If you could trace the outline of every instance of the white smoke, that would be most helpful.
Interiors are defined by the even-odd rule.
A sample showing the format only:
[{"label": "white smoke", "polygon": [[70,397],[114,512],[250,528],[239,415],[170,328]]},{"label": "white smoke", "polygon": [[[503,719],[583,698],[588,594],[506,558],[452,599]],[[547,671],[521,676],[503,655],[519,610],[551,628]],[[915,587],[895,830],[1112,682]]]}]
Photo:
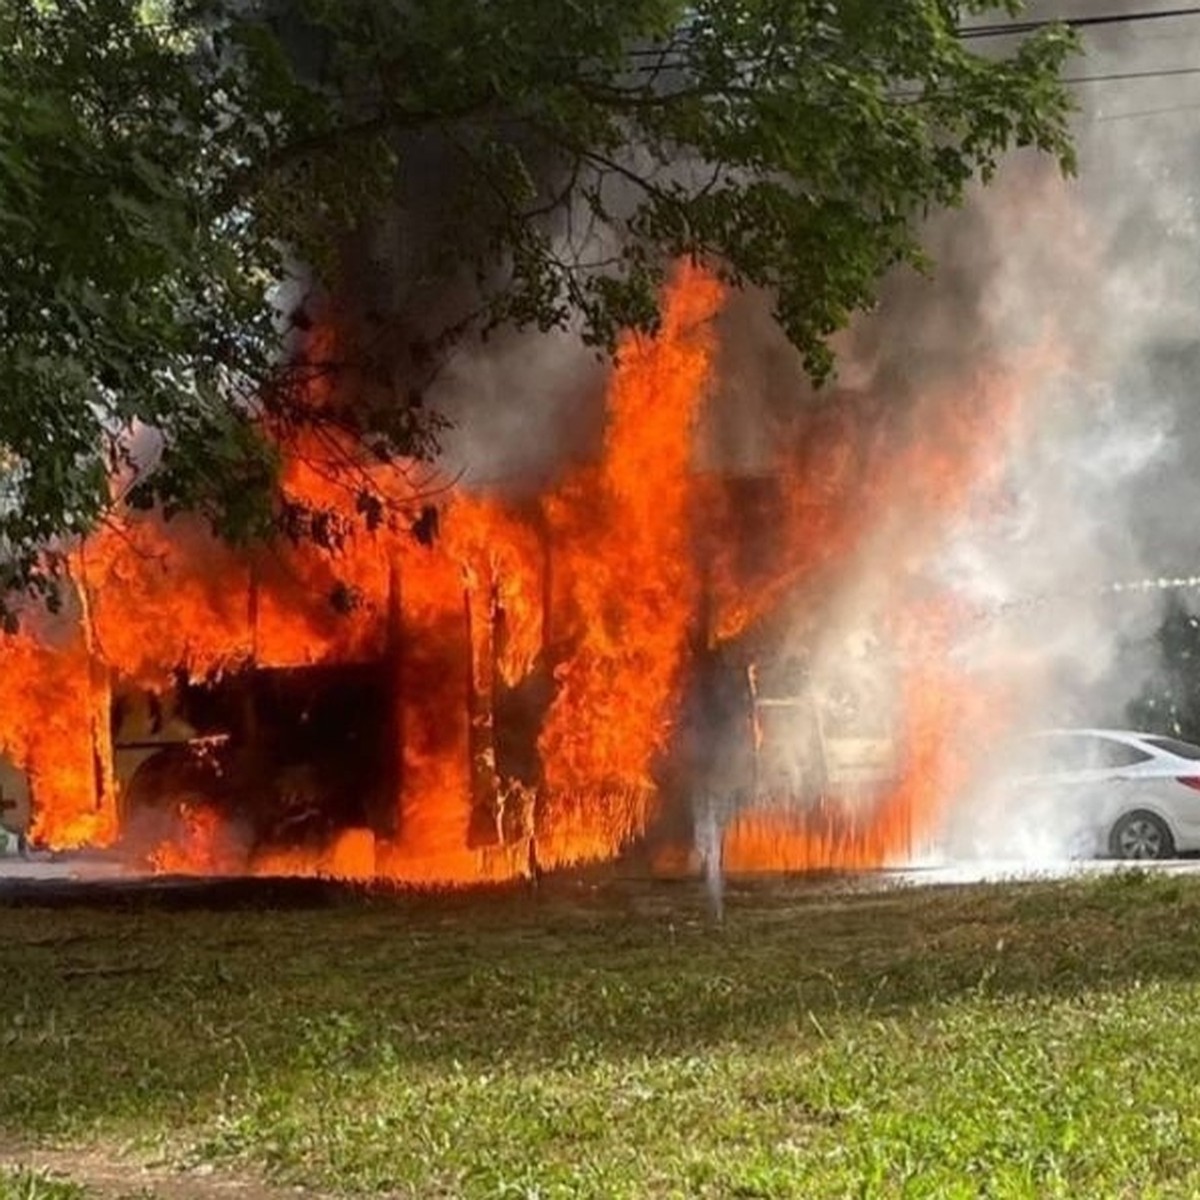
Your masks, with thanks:
[{"label": "white smoke", "polygon": [[[1062,183],[1024,162],[1015,162],[1000,187],[977,201],[1002,250],[984,288],[982,312],[999,345],[1038,328],[1054,335],[1061,361],[1024,400],[1026,430],[1009,461],[1007,479],[1011,508],[1004,518],[968,522],[955,529],[940,559],[942,574],[964,592],[1010,612],[985,625],[966,648],[975,664],[1009,679],[1019,700],[1020,727],[1126,724],[1125,711],[1161,666],[1155,637],[1175,575],[1193,576],[1200,565],[1200,531],[1188,516],[1200,498],[1189,454],[1200,428],[1187,369],[1200,343],[1200,237],[1196,218],[1200,171],[1196,168],[1194,118],[1200,107],[1200,76],[1159,74],[1190,66],[1200,42],[1200,20],[1184,17],[1084,30],[1086,56],[1069,67],[1078,97],[1079,178]],[[1068,850],[1014,821],[1005,828],[996,811],[1002,791],[992,783],[960,803],[954,817],[959,850],[1041,856]],[[1040,199],[1013,222],[1004,189],[1014,175]],[[1092,4],[1053,5],[1057,15],[1091,15]],[[1113,4],[1107,12],[1145,12],[1144,6]],[[994,756],[1002,775],[1005,747]]]},{"label": "white smoke", "polygon": [[[922,436],[928,394],[957,386],[964,409],[982,402],[978,369],[988,363],[1020,380],[1019,417],[980,453],[1001,471],[981,471],[981,495],[929,518],[937,528],[913,528],[907,508],[884,506],[815,648],[816,666],[836,660],[848,638],[922,579],[963,599],[980,617],[962,631],[955,652],[964,669],[1001,684],[1012,709],[1004,730],[1014,735],[1039,726],[1122,724],[1126,709],[1159,667],[1155,637],[1170,588],[1114,589],[1117,584],[1200,573],[1200,529],[1189,515],[1200,510],[1200,411],[1192,394],[1200,369],[1200,74],[1167,74],[1200,63],[1200,17],[1087,27],[1082,34],[1085,52],[1067,68],[1077,100],[1078,178],[1065,182],[1045,159],[1015,155],[992,186],[976,191],[963,211],[934,219],[927,234],[935,271],[927,281],[907,271],[886,282],[878,310],[839,338],[839,392],[815,394],[760,296],[737,297],[723,316],[720,392],[699,435],[697,465],[748,474],[771,469],[778,447],[820,407],[850,393],[879,403],[881,437]],[[445,444],[446,470],[476,487],[541,488],[572,457],[595,447],[602,424],[602,372],[574,337],[514,334],[456,356],[431,391],[432,402],[456,423]],[[954,795],[955,813],[976,848],[987,851],[997,814],[982,801]],[[1030,8],[1025,17],[1095,16],[1091,0],[1059,0]],[[1145,12],[1145,4],[1113,0],[1105,12]],[[797,613],[797,625],[811,638],[812,613]],[[1002,735],[991,757],[1003,761]]]},{"label": "white smoke", "polygon": [[603,425],[604,370],[594,354],[590,354],[573,332],[562,331],[546,334],[508,334],[499,336],[494,344],[472,345],[453,355],[432,391],[431,402],[452,424],[442,439],[441,469],[468,488],[508,492],[541,491],[566,462],[583,455],[597,444]]},{"label": "white smoke", "polygon": [[[1200,377],[1200,139],[1200,74],[1163,74],[1193,68],[1200,50],[1200,17],[1085,27],[1084,52],[1066,70],[1077,99],[1078,177],[1064,181],[1046,160],[1019,154],[959,212],[935,218],[926,232],[935,272],[925,281],[906,271],[885,282],[878,309],[838,338],[840,392],[875,398],[882,437],[939,438],[928,397],[957,387],[964,411],[986,402],[983,367],[1006,373],[1021,387],[1016,419],[979,447],[979,490],[954,509],[913,516],[902,487],[875,508],[854,569],[814,636],[806,597],[795,613],[798,640],[808,638],[817,676],[844,657],[848,636],[926,583],[951,592],[979,617],[961,626],[953,652],[960,670],[994,689],[1005,710],[965,748],[985,767],[976,794],[944,796],[957,839],[953,851],[1041,858],[1069,850],[1056,834],[1003,826],[994,779],[1004,773],[1009,740],[1039,727],[1125,726],[1127,709],[1162,667],[1155,635],[1178,582],[1200,573],[1200,473],[1200,417],[1194,380]],[[804,383],[798,362],[749,297],[726,314],[722,386],[734,399],[718,405],[704,432],[705,461],[739,470],[766,468],[782,434],[825,402]],[[1095,4],[1058,0],[1024,16],[1095,16]],[[1146,6],[1114,1],[1105,12],[1144,13]],[[954,729],[946,737],[971,740],[972,730]],[[1200,608],[1200,590],[1181,593]]]}]

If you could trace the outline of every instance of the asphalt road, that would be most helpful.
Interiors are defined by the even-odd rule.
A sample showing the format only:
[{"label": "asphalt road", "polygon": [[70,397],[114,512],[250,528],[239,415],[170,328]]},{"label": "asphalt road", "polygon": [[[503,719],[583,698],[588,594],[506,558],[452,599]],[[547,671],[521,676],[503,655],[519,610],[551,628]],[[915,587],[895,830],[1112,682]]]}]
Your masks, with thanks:
[{"label": "asphalt road", "polygon": [[0,882],[11,880],[38,881],[48,881],[95,880],[128,877],[128,872],[117,862],[84,856],[63,856],[53,858],[47,855],[34,854],[26,861],[15,855],[0,855]]},{"label": "asphalt road", "polygon": [[1009,860],[974,860],[895,868],[879,872],[880,877],[900,882],[944,884],[1075,878],[1080,876],[1106,874],[1133,868],[1172,874],[1200,874],[1200,858],[1193,858],[1134,862],[1111,860],[1052,860],[1023,861]]},{"label": "asphalt road", "polygon": [[[124,892],[145,889],[157,891],[175,889],[186,891],[220,882],[206,878],[161,876],[131,870],[112,859],[84,855],[34,856],[27,861],[14,856],[0,856],[0,900],[17,897],[27,900],[43,894]],[[1042,860],[1038,861],[984,860],[932,863],[867,872],[855,880],[860,886],[876,879],[881,887],[903,884],[949,884],[1071,878],[1085,875],[1110,873],[1134,866],[1156,872],[1175,874],[1200,874],[1200,858],[1128,863],[1106,860]],[[320,881],[290,881],[298,890]],[[252,881],[226,880],[232,890]]]}]

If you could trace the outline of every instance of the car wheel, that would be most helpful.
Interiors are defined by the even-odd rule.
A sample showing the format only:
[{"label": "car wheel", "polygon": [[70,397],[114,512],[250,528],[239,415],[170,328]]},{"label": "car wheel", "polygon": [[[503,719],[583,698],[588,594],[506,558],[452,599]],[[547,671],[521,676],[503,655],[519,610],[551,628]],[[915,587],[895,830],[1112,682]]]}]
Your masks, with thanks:
[{"label": "car wheel", "polygon": [[1164,821],[1153,813],[1139,810],[1123,815],[1114,825],[1109,838],[1110,851],[1115,858],[1128,860],[1166,859],[1174,856],[1175,850],[1173,835]]}]

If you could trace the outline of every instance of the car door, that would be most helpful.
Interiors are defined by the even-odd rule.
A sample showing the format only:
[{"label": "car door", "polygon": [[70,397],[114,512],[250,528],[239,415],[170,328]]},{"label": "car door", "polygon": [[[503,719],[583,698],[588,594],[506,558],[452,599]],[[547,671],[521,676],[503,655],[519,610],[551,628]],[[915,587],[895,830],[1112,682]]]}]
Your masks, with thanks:
[{"label": "car door", "polygon": [[1196,778],[1200,765],[1200,747],[1173,737],[1150,734],[1141,739],[1153,756],[1129,771],[1133,791],[1129,798],[1129,804],[1155,811],[1169,823],[1180,849],[1190,851],[1200,848],[1200,781]]},{"label": "car door", "polygon": [[1024,792],[1024,820],[1032,824],[1030,832],[1053,847],[1055,852],[1078,856],[1104,852],[1107,832],[1131,785],[1124,771],[1134,765],[1141,754],[1132,747],[1098,734],[1081,732],[1057,732],[1030,739],[1028,769],[1019,779]]}]

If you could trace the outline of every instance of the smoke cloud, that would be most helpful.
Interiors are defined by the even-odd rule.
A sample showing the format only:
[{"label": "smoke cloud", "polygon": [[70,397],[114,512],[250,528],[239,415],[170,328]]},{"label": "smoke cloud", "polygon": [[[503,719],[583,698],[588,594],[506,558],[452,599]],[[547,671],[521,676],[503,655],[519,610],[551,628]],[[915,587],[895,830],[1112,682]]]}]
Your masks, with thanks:
[{"label": "smoke cloud", "polygon": [[[1200,504],[1200,414],[1192,394],[1200,357],[1200,224],[1198,219],[1200,75],[1165,74],[1196,62],[1200,18],[1179,18],[1087,28],[1084,53],[1069,69],[1078,104],[1079,177],[1065,182],[1050,162],[1014,155],[991,186],[974,191],[964,209],[931,219],[925,237],[935,267],[927,278],[906,270],[884,281],[877,307],[837,338],[838,370],[834,384],[816,391],[772,319],[769,296],[734,295],[717,321],[721,350],[711,396],[695,432],[695,470],[755,480],[787,470],[803,482],[792,511],[811,511],[806,546],[781,545],[774,521],[742,513],[740,554],[782,564],[840,553],[838,571],[804,568],[745,657],[800,660],[810,688],[857,673],[856,691],[879,708],[866,723],[896,729],[912,722],[914,702],[882,664],[880,644],[899,609],[918,630],[907,648],[934,679],[951,668],[982,695],[976,726],[962,703],[940,733],[973,768],[928,779],[955,832],[954,852],[989,851],[996,817],[984,765],[1002,764],[1011,738],[1039,726],[1126,725],[1129,707],[1163,667],[1156,637],[1170,588],[1115,586],[1197,573],[1200,534],[1189,517]],[[468,489],[517,497],[545,492],[575,462],[595,455],[603,434],[605,370],[570,331],[552,335],[516,332],[458,343],[426,388],[424,402],[448,419],[440,468]],[[469,284],[444,285],[423,257],[454,215],[427,208],[428,180],[454,177],[444,147],[421,143],[411,156],[410,187],[363,251],[359,302],[364,312],[387,312],[400,358],[470,305]],[[701,730],[698,739],[727,763],[745,754],[737,697],[722,705],[724,727]],[[732,821],[745,799],[723,785],[719,814],[706,799],[698,822],[713,860],[714,821]],[[1033,5],[1026,17],[1093,15],[1088,0]],[[826,512],[834,506],[856,514],[854,539]],[[734,655],[718,668],[736,675],[749,665]],[[581,250],[563,226],[563,254]],[[1128,0],[1107,11],[1144,11]]]},{"label": "smoke cloud", "polygon": [[[1155,636],[1172,595],[1192,607],[1195,596],[1175,593],[1168,580],[1193,575],[1200,556],[1200,534],[1190,518],[1200,497],[1193,464],[1200,428],[1194,393],[1200,311],[1195,113],[1200,110],[1200,76],[1165,74],[1194,64],[1200,20],[1177,17],[1087,29],[1084,55],[1069,70],[1078,101],[1079,178],[1062,182],[1043,164],[1019,157],[1008,164],[996,186],[974,198],[967,211],[938,221],[930,233],[939,267],[929,284],[896,279],[876,318],[865,322],[848,338],[851,361],[870,363],[872,388],[959,377],[970,405],[970,363],[986,352],[1010,365],[1036,353],[1044,362],[1025,384],[1004,465],[1003,512],[995,504],[950,523],[934,569],[941,578],[978,603],[987,618],[961,636],[958,652],[980,675],[999,682],[1015,713],[1003,733],[1053,726],[1129,726],[1129,708],[1164,666]],[[1062,853],[1064,845],[1030,845],[999,826],[996,791],[985,780],[974,796],[962,797],[951,813],[957,852]],[[1094,5],[1042,5],[1032,16],[1094,15]],[[1008,739],[982,730],[1002,762]],[[1144,5],[1106,5],[1106,12],[1145,12]]]},{"label": "smoke cloud", "polygon": [[[995,720],[982,729],[947,728],[979,760],[1002,759],[1011,736],[1042,726],[1125,725],[1127,709],[1162,666],[1155,637],[1169,592],[1155,586],[1117,591],[1114,585],[1193,573],[1200,558],[1200,533],[1188,517],[1200,503],[1200,415],[1191,391],[1200,356],[1200,227],[1197,220],[1199,76],[1158,74],[1190,65],[1200,44],[1200,19],[1180,18],[1088,28],[1084,53],[1069,69],[1078,104],[1079,177],[1064,182],[1051,163],[1015,155],[992,186],[976,190],[963,210],[932,219],[925,237],[935,266],[928,278],[907,270],[885,281],[877,308],[838,338],[838,380],[817,392],[771,318],[769,298],[753,293],[732,298],[719,320],[721,353],[715,388],[695,440],[697,469],[746,476],[766,475],[780,467],[780,447],[793,447],[810,480],[811,503],[859,503],[870,509],[850,565],[818,599],[809,590],[793,594],[773,649],[802,650],[817,678],[842,670],[890,612],[930,589],[953,595],[967,614],[937,650],[997,699]],[[460,348],[431,394],[455,425],[446,440],[446,464],[470,486],[515,490],[543,488],[564,465],[595,448],[602,430],[602,371],[573,338],[511,334],[486,347]],[[969,462],[975,482],[948,511],[918,495],[903,469],[906,447],[923,445]],[[994,818],[986,786],[943,797],[962,850],[988,850]],[[1033,7],[1031,17],[1090,15],[1086,0]],[[749,527],[763,554],[789,552],[768,544],[776,531]],[[902,699],[886,695],[884,724],[902,722]],[[978,417],[1005,392],[995,419]]]}]

